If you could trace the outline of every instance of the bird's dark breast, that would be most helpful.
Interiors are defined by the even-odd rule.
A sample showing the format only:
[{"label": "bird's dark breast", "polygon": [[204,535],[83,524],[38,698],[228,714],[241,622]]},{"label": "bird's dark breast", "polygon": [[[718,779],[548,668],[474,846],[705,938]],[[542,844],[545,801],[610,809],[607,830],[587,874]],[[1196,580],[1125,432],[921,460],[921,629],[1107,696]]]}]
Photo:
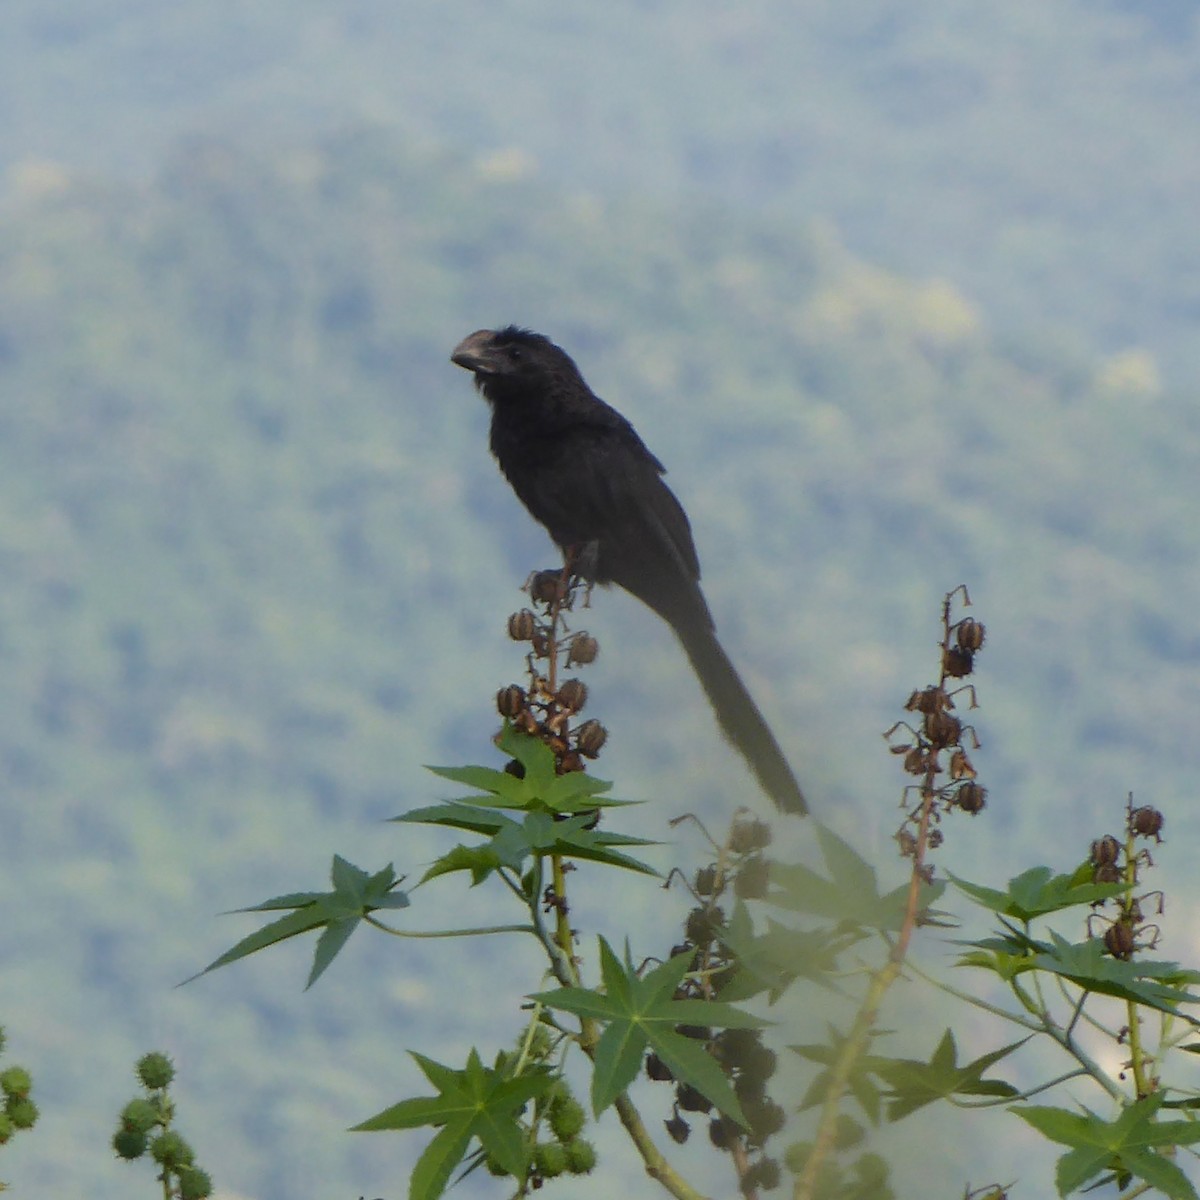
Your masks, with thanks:
[{"label": "bird's dark breast", "polygon": [[601,540],[606,531],[604,515],[600,512],[585,477],[591,469],[571,437],[558,433],[552,435],[515,431],[508,424],[493,423],[492,450],[503,473],[530,514],[545,527],[554,541],[565,550]]}]

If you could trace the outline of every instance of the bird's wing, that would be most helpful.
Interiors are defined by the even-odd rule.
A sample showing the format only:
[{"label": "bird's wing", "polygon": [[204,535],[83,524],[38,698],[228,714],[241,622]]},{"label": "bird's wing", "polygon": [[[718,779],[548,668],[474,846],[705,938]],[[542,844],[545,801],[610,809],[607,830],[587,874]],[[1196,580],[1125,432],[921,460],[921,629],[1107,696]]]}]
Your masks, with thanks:
[{"label": "bird's wing", "polygon": [[618,583],[669,620],[698,619],[712,625],[699,588],[700,569],[688,519],[680,503],[662,479],[663,468],[626,421],[613,422],[583,423],[557,434],[540,461],[532,494],[521,497],[561,546],[595,546],[595,581]]}]

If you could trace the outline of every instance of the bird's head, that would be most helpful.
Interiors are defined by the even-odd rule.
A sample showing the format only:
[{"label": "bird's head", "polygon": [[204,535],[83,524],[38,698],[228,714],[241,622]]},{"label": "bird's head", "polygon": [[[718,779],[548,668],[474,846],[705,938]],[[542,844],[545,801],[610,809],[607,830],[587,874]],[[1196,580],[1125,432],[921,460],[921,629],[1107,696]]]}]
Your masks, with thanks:
[{"label": "bird's head", "polygon": [[494,401],[516,394],[546,394],[565,382],[579,379],[578,369],[568,355],[545,336],[514,326],[497,330],[479,330],[465,338],[453,351],[450,361],[474,374],[476,385],[487,398]]}]

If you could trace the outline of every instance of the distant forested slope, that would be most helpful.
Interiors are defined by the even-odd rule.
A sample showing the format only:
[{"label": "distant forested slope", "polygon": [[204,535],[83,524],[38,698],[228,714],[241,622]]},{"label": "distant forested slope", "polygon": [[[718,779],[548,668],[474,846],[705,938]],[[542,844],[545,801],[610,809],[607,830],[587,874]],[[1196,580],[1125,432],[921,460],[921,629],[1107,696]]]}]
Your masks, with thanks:
[{"label": "distant forested slope", "polygon": [[369,117],[416,137],[479,154],[513,147],[557,186],[692,202],[698,195],[748,211],[829,217],[857,253],[910,275],[944,274],[983,303],[990,321],[1029,340],[1036,332],[1108,353],[1146,345],[1176,380],[1195,378],[1200,361],[1193,332],[1200,309],[1200,251],[1192,228],[1200,178],[1195,7],[1181,0],[1027,0],[1001,5],[965,5],[948,0],[905,6],[882,0],[845,4],[752,0],[732,8],[715,0],[631,0],[568,9],[548,1],[394,4],[373,0],[335,7],[317,0],[241,4],[223,0],[158,5],[141,0],[45,5],[36,0],[8,0],[0,40],[0,166],[49,157],[106,171],[149,168],[181,131],[256,128],[265,139]]},{"label": "distant forested slope", "polygon": [[[969,582],[991,631],[977,716],[993,806],[959,836],[994,863],[1055,846],[1055,865],[1070,867],[1130,787],[1161,803],[1182,835],[1195,767],[1195,464],[1200,447],[1194,397],[1163,391],[1138,355],[1101,360],[1053,349],[1055,338],[997,344],[976,301],[940,278],[904,280],[854,258],[822,222],[754,218],[711,202],[677,206],[548,187],[511,155],[477,161],[361,128],[307,141],[189,139],[142,185],[46,167],[25,173],[0,232],[0,769],[6,825],[3,887],[35,916],[5,934],[11,962],[0,1017],[38,1042],[60,1106],[105,1106],[109,1079],[60,1053],[63,1030],[93,1029],[107,1059],[161,1025],[166,989],[235,938],[210,912],[318,882],[295,867],[365,843],[369,865],[419,869],[423,850],[376,821],[441,793],[419,764],[487,758],[494,689],[521,669],[502,627],[526,571],[554,559],[487,459],[483,405],[446,355],[467,330],[512,319],[544,328],[573,350],[596,389],[627,412],[666,463],[695,523],[710,597],[726,642],[759,690],[818,812],[888,855],[899,779],[878,735],[928,672],[937,605],[948,588]],[[295,1092],[297,1071],[336,1080],[345,1124],[397,1097],[357,1091],[396,1058],[394,1027],[434,1054],[451,1032],[417,979],[387,986],[391,1031],[377,1023],[378,961],[364,952],[306,1008],[277,998],[300,980],[250,969],[169,994],[186,1011],[204,1120],[227,1120],[229,1080],[242,1072],[267,1110]],[[757,799],[665,630],[621,597],[597,593],[587,617],[606,649],[594,672],[596,713],[615,734],[599,774],[617,773],[622,794],[657,802],[630,816],[649,837],[685,807],[717,812]],[[319,1088],[270,1129],[271,1162],[246,1130],[225,1131],[229,1183],[254,1196],[382,1192],[339,1171],[369,1159],[304,1137],[332,1103]],[[69,1159],[48,1194],[83,1194]],[[123,1189],[80,1166],[95,1196]],[[204,1007],[217,993],[233,1014],[212,1024]]]}]

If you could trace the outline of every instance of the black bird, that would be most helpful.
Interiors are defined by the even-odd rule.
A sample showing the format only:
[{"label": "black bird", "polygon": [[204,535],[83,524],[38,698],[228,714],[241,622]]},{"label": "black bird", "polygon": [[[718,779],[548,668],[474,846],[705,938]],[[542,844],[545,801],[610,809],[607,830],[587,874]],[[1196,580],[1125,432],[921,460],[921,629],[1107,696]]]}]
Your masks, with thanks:
[{"label": "black bird", "polygon": [[450,360],[474,374],[476,386],[492,407],[490,446],[500,468],[529,512],[544,525],[578,575],[594,583],[618,583],[666,620],[678,636],[729,740],[744,756],[765,790],[783,811],[807,813],[805,798],[778,744],[716,636],[713,619],[700,588],[700,569],[688,519],[678,500],[663,481],[664,468],[625,418],[591,391],[571,357],[541,334],[511,326],[497,331],[479,330],[460,342]]}]

